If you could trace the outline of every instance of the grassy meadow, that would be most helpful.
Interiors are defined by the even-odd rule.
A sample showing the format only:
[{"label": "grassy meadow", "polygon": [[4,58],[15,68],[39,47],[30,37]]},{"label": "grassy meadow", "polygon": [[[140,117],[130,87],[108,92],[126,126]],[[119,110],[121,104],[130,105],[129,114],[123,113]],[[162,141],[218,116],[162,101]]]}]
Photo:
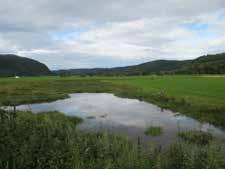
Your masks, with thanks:
[{"label": "grassy meadow", "polygon": [[[132,142],[126,138],[105,133],[88,133],[77,130],[77,125],[83,121],[76,117],[70,117],[58,112],[45,112],[38,114],[34,114],[31,112],[7,112],[0,109],[0,169],[43,169],[47,168],[52,169],[59,169],[63,168],[72,169],[182,169],[225,169],[225,142],[213,138],[210,134],[198,131],[189,131],[178,134],[180,138],[177,142],[165,148],[151,144],[148,146],[141,145],[137,139],[137,143]],[[14,106],[27,103],[45,102],[67,98],[69,93],[84,92],[108,92],[123,97],[135,98],[156,104],[163,108],[167,108],[176,111],[180,112],[200,120],[209,122],[221,127],[225,128],[225,76],[144,76],[122,77],[27,77],[18,79],[10,78],[0,78],[0,103],[3,107],[9,105]],[[153,135],[157,135],[163,132],[159,127],[149,127],[148,134]]]}]

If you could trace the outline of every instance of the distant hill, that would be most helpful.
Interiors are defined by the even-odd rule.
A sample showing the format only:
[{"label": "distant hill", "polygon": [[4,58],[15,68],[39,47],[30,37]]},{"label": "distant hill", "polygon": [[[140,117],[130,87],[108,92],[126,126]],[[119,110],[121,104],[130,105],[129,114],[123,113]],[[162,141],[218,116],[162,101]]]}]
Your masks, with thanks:
[{"label": "distant hill", "polygon": [[0,77],[8,77],[17,75],[18,76],[33,76],[46,75],[50,75],[51,73],[51,72],[46,65],[37,61],[31,59],[18,56],[14,55],[0,55]]},{"label": "distant hill", "polygon": [[162,73],[165,74],[225,74],[225,53],[222,54],[210,55],[200,57],[194,60],[186,60],[182,61],[170,60],[159,60],[145,63],[137,65],[124,67],[108,68],[103,68],[83,69],[75,69],[63,70],[55,71],[55,73],[63,75],[97,75],[95,74],[102,75],[141,75]]},{"label": "distant hill", "polygon": [[117,75],[123,74],[124,75],[143,75],[151,73],[155,73],[172,71],[180,68],[183,66],[187,65],[190,61],[186,60],[188,61],[162,60],[156,60],[158,61],[154,61],[141,64],[132,66],[121,67],[109,68],[103,68],[83,69],[72,69],[55,71],[56,74],[79,75],[85,75],[89,74],[89,75],[93,74],[112,75],[118,74]]},{"label": "distant hill", "polygon": [[223,53],[221,54],[209,55],[200,57],[196,59],[191,61],[189,64],[182,67],[176,70],[174,70],[175,73],[184,74],[225,74],[225,53]]}]

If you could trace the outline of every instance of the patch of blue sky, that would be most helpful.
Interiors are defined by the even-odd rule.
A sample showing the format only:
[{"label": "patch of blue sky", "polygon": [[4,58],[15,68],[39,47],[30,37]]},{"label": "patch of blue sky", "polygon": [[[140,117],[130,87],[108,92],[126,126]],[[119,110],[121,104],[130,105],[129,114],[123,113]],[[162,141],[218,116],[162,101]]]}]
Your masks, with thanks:
[{"label": "patch of blue sky", "polygon": [[210,25],[207,23],[201,23],[193,22],[191,23],[187,23],[179,25],[181,26],[181,27],[190,31],[196,34],[197,36],[198,37],[202,39],[212,39],[216,37],[214,36],[216,36],[214,32],[210,31]]},{"label": "patch of blue sky", "polygon": [[223,13],[219,15],[219,19],[221,20],[225,20],[225,12],[223,12]]},{"label": "patch of blue sky", "polygon": [[61,31],[55,32],[51,34],[54,40],[61,40],[65,41],[67,40],[79,38],[81,34],[82,34],[88,31],[88,29],[86,28],[76,28],[74,29],[68,29]]},{"label": "patch of blue sky", "polygon": [[186,23],[181,25],[183,27],[192,31],[203,31],[208,30],[209,26],[207,23],[201,23],[194,22],[190,23]]},{"label": "patch of blue sky", "polygon": [[82,27],[69,28],[59,31],[51,33],[52,36],[54,40],[62,40],[67,41],[65,40],[75,39],[79,38],[81,34],[82,34],[98,27],[100,27],[100,26],[105,24],[105,22],[94,22],[89,25]]}]

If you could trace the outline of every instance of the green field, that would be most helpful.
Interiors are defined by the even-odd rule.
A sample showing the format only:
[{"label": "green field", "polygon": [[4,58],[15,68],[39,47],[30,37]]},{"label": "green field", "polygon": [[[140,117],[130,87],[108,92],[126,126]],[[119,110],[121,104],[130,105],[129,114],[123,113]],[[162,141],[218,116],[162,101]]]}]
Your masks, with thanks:
[{"label": "green field", "polygon": [[160,107],[169,109],[180,112],[197,119],[209,122],[218,126],[225,128],[225,76],[143,76],[121,77],[56,77],[33,77],[16,79],[12,78],[0,78],[0,103],[3,105],[17,105],[25,103],[42,102],[51,101],[68,97],[68,93],[83,92],[110,92],[122,97],[137,98],[160,106]]}]

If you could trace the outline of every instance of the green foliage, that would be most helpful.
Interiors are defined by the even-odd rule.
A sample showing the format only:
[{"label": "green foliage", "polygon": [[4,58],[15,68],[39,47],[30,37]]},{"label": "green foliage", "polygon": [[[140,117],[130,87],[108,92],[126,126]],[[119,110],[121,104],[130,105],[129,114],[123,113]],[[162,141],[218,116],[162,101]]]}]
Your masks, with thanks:
[{"label": "green foliage", "polygon": [[190,143],[180,143],[172,145],[165,149],[155,146],[146,147],[142,148],[124,138],[104,133],[84,133],[78,130],[76,126],[81,122],[81,119],[74,117],[69,117],[57,112],[49,112],[37,114],[33,114],[30,112],[18,112],[14,113],[10,112],[0,111],[0,164],[5,169],[43,169],[47,168],[52,169],[59,169],[63,168],[70,169],[135,169],[154,169],[158,168],[163,169],[223,169],[225,166],[225,149],[224,144],[219,145],[210,143],[208,146],[200,146]]},{"label": "green foliage", "polygon": [[154,136],[158,136],[162,134],[163,132],[163,128],[158,126],[150,126],[152,127],[148,127],[145,131],[146,136],[147,135]]},{"label": "green foliage", "polygon": [[173,71],[174,73],[185,74],[225,74],[225,53],[221,53],[223,54],[209,55],[200,57],[195,60],[194,60],[189,64],[182,67],[178,69]]},{"label": "green foliage", "polygon": [[169,149],[165,154],[165,161],[164,166],[166,166],[161,168],[172,169],[224,169],[225,167],[224,151],[224,147],[221,147],[214,144],[211,144],[207,146],[200,146],[192,144],[182,143],[179,143],[172,145]]},{"label": "green foliage", "polygon": [[189,143],[192,143],[200,145],[206,145],[210,143],[213,139],[213,138],[212,134],[208,133],[209,132],[197,131],[193,130],[193,131],[182,132],[177,135],[185,141]]},{"label": "green foliage", "polygon": [[21,168],[31,169],[58,168],[77,169],[90,168],[94,169],[115,168],[135,168],[144,165],[142,160],[139,160],[138,154],[135,147],[126,139],[106,134],[99,133],[95,134],[82,133],[77,130],[76,126],[81,120],[75,117],[68,117],[56,112],[50,112],[38,114],[33,114],[29,112],[19,112],[15,113],[5,112],[1,111],[0,114],[0,161],[2,162],[3,168]]},{"label": "green foliage", "polygon": [[71,149],[73,143],[69,140],[76,136],[76,125],[81,122],[81,119],[74,117],[68,117],[56,112],[51,112],[39,114],[35,115],[29,112],[19,112],[15,113],[1,112],[0,124],[1,128],[0,135],[1,140],[0,143],[0,158],[3,162],[3,166],[9,165],[12,169],[14,164],[18,168],[54,168],[54,165],[60,168],[67,168],[72,165],[73,155],[73,149]]}]

